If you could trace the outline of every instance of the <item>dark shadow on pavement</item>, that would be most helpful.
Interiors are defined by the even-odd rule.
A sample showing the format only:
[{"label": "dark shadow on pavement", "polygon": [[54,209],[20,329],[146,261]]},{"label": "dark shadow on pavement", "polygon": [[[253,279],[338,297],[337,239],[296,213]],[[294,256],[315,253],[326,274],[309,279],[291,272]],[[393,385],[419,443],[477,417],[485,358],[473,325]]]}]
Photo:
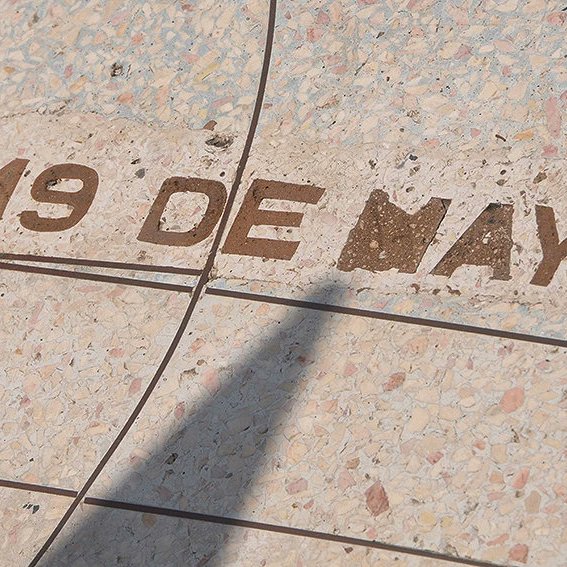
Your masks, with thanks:
[{"label": "dark shadow on pavement", "polygon": [[[224,386],[188,417],[182,427],[173,433],[161,447],[152,449],[149,458],[140,465],[130,469],[125,480],[112,489],[111,499],[119,501],[164,507],[235,518],[241,517],[243,503],[254,497],[254,483],[263,467],[270,463],[271,456],[267,450],[270,438],[288,422],[296,399],[298,385],[315,359],[314,349],[331,314],[314,310],[290,308],[287,318],[266,327],[266,336],[249,352],[234,352],[232,358],[235,367],[223,370],[230,375]],[[83,505],[74,513],[79,523],[69,523],[40,564],[56,567],[127,566],[216,566],[234,564],[222,554],[232,536],[233,527],[196,521]],[[308,297],[307,301],[333,303],[338,300],[336,286],[323,285]],[[214,355],[205,363],[214,366]],[[176,371],[171,366],[164,375]],[[196,357],[187,364],[195,366]]]}]

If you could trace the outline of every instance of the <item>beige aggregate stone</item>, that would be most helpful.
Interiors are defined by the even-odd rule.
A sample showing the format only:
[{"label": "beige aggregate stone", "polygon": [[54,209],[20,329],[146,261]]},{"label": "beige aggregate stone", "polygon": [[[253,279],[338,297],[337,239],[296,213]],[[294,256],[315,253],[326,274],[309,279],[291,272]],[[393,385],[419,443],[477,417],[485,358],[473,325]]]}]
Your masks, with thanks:
[{"label": "beige aggregate stone", "polygon": [[[46,115],[40,116],[30,113],[19,117],[1,120],[1,127],[4,134],[0,149],[0,167],[17,157],[30,160],[27,169],[31,174],[22,177],[10,199],[0,224],[1,243],[0,252],[54,256],[58,257],[160,265],[199,269],[203,266],[213,235],[193,246],[166,246],[138,240],[139,233],[163,182],[168,178],[176,176],[196,177],[215,180],[229,188],[243,145],[242,135],[229,148],[216,148],[205,143],[212,138],[208,130],[192,131],[175,126],[165,131],[122,118],[111,120],[92,114],[66,113],[64,117]],[[67,205],[38,204],[30,194],[31,183],[44,169],[54,164],[66,162],[82,164],[97,170],[99,183],[93,202],[84,216],[74,227],[64,231],[38,232],[21,227],[20,216],[24,210],[38,211],[40,215],[58,218],[69,214]],[[162,229],[177,232],[188,231],[200,222],[205,212],[207,200],[203,194],[190,193],[174,195],[162,215]],[[141,168],[145,171],[142,179],[135,174]]]},{"label": "beige aggregate stone", "polygon": [[[92,495],[335,533],[505,563],[513,544],[527,542],[530,565],[551,565],[564,551],[565,542],[559,526],[565,521],[564,478],[562,451],[564,408],[560,405],[564,379],[562,371],[564,352],[559,348],[369,320],[364,334],[352,333],[352,317],[270,305],[260,306],[246,301],[205,297],[195,321],[195,331],[185,336],[165,376],[177,386],[174,390],[158,388],[131,434],[125,439],[93,488]],[[525,392],[525,402],[509,414],[501,406],[501,399],[512,383]],[[397,389],[383,390],[392,375],[404,372],[405,380]],[[428,362],[420,352],[399,346],[425,342]],[[182,419],[174,418],[172,409],[182,402],[186,410]],[[212,372],[219,384],[211,392],[205,385]],[[506,546],[489,543],[505,534]],[[538,413],[546,417],[535,425],[531,418]],[[175,463],[163,465],[174,454]],[[554,396],[538,397],[542,390]],[[141,448],[145,456],[133,459]]]},{"label": "beige aggregate stone", "polygon": [[165,352],[188,300],[188,295],[118,285],[2,271],[0,275],[0,315],[1,325],[0,358],[3,362],[0,372],[0,402],[2,406],[2,445],[0,449],[0,478],[78,489],[106,450],[138,400]]},{"label": "beige aggregate stone", "polygon": [[[345,543],[339,543],[245,528],[228,529],[223,526],[184,519],[171,518],[149,513],[113,510],[86,505],[81,507],[73,521],[62,534],[61,545],[56,545],[46,556],[46,562],[67,562],[80,567],[86,567],[94,564],[117,565],[124,563],[129,566],[150,564],[169,565],[233,565],[269,567],[300,567],[306,565],[328,564],[341,567],[350,565],[390,567],[435,567],[440,564],[438,560],[389,551],[371,549]],[[77,538],[81,526],[88,526],[94,523],[100,525],[101,529],[94,530],[88,543]],[[450,561],[442,561],[448,567],[456,567],[457,563]]]},{"label": "beige aggregate stone", "polygon": [[[567,264],[563,261],[547,287],[530,284],[542,256],[535,215],[535,205],[553,207],[561,240],[567,236],[565,187],[567,72],[564,57],[565,26],[561,2],[418,2],[282,1],[279,5],[272,64],[264,108],[243,185],[250,186],[251,179],[281,180],[326,188],[318,205],[290,205],[305,214],[300,228],[254,227],[253,235],[300,242],[297,252],[290,261],[224,254],[217,258],[219,286],[298,298],[325,277],[346,289],[341,301],[350,306],[548,336],[565,337],[563,319]],[[400,273],[394,268],[376,273],[359,267],[346,273],[336,267],[340,254],[372,191],[383,190],[393,204],[412,215],[434,198],[452,200],[415,273]],[[513,205],[510,280],[494,279],[491,267],[463,265],[449,277],[431,274],[440,260],[489,203]],[[289,210],[289,202],[265,203],[266,209]],[[377,241],[372,241],[363,256],[376,254]]]},{"label": "beige aggregate stone", "polygon": [[[0,26],[0,51],[2,55],[0,102],[0,168],[16,158],[30,160],[0,223],[0,252],[35,254],[199,268],[203,266],[212,236],[194,246],[167,246],[137,241],[137,236],[164,179],[177,175],[215,180],[230,188],[249,126],[261,68],[266,29],[268,4],[265,0],[229,1],[208,0],[197,2],[127,2],[54,3],[7,3]],[[20,226],[19,215],[25,210],[38,210],[40,214],[59,218],[69,213],[67,205],[36,203],[29,194],[32,181],[45,168],[70,161],[95,169],[100,180],[94,201],[84,218],[72,228],[56,232],[36,232]],[[165,231],[188,231],[201,220],[207,203],[203,194],[174,195],[161,220]],[[63,191],[74,191],[78,188],[68,181],[61,186]]]},{"label": "beige aggregate stone", "polygon": [[[188,565],[437,567],[442,559],[418,556],[430,550],[456,566],[463,557],[508,566],[557,567],[567,555],[565,349],[554,346],[441,329],[423,322],[401,323],[217,295],[235,290],[566,340],[567,260],[561,260],[567,231],[567,122],[566,7],[558,0],[292,0],[278,0],[272,57],[258,125],[224,239],[194,313],[171,360],[144,408],[42,561],[47,565]],[[160,216],[145,224],[165,179],[197,177],[208,186],[231,188],[242,156],[260,79],[270,3],[266,0],[109,1],[4,2],[0,26],[0,261],[25,263],[25,270],[70,270],[61,276],[123,278],[122,284],[0,269],[0,480],[35,484],[37,492],[1,487],[0,565],[27,565],[70,505],[70,498],[43,494],[46,485],[79,491],[130,416],[174,338],[218,228],[201,193],[174,193]],[[42,187],[34,183],[58,164],[78,164],[89,183],[55,177]],[[190,235],[182,246],[146,242],[154,223],[163,232]],[[24,169],[13,187],[4,168],[15,160]],[[64,217],[83,211],[85,216],[63,229]],[[194,237],[202,220],[211,221],[202,240]],[[93,498],[113,499],[114,509],[94,505]],[[240,208],[265,196],[256,212]],[[159,266],[190,269],[190,273],[159,271]],[[371,541],[394,547],[387,551],[370,548]],[[323,540],[326,534],[347,538],[340,543]]]},{"label": "beige aggregate stone", "polygon": [[68,497],[54,495],[0,487],[0,496],[2,504],[0,515],[2,527],[0,536],[1,565],[24,565],[28,564],[65,512],[70,502]]},{"label": "beige aggregate stone", "polygon": [[66,114],[70,112],[90,112],[113,119],[117,116],[153,125],[178,125],[198,130],[213,119],[221,130],[242,132],[248,127],[250,108],[253,102],[263,46],[263,27],[266,21],[266,4],[262,0],[236,1],[201,0],[195,3],[146,2],[128,1],[95,2],[86,5],[74,2],[9,4],[5,7],[0,36],[0,49],[3,54],[1,101],[2,117],[34,112],[41,114]]}]

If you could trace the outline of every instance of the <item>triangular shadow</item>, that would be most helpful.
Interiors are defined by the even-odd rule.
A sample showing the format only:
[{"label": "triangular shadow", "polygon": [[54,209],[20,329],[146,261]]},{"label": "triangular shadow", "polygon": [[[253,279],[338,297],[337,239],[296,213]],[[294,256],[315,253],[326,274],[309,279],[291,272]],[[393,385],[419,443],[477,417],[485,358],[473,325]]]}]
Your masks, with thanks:
[{"label": "triangular shadow", "polygon": [[[119,486],[113,488],[110,497],[114,500],[238,518],[245,502],[255,498],[254,485],[260,471],[271,459],[267,446],[274,433],[289,421],[300,382],[306,376],[306,369],[316,360],[315,347],[331,314],[320,310],[291,308],[286,318],[267,327],[266,335],[250,352],[234,353],[235,367],[227,370],[230,377],[220,389],[186,419],[182,427],[172,433],[164,443],[152,450],[150,456],[139,466],[130,470]],[[70,524],[43,559],[42,565],[87,567],[96,566],[216,566],[234,564],[226,555],[233,527],[97,507],[88,505],[87,520],[77,525]],[[309,295],[305,301],[331,303],[337,301],[338,287],[326,283]],[[206,364],[214,365],[214,356]]]}]

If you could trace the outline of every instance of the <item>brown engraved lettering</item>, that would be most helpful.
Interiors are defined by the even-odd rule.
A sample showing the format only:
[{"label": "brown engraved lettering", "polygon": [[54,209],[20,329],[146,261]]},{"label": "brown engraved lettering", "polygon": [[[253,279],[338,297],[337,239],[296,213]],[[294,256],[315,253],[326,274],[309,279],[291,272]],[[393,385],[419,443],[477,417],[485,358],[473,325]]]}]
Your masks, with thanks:
[{"label": "brown engraved lettering", "polygon": [[260,210],[260,204],[265,199],[273,199],[316,204],[324,193],[324,189],[309,185],[303,185],[258,179],[253,181],[244,199],[240,209],[229,232],[222,250],[224,253],[254,256],[272,259],[290,260],[299,246],[299,241],[284,241],[271,239],[248,237],[251,227],[261,225],[291,227],[299,227],[303,218],[303,213],[266,210]]},{"label": "brown engraved lettering", "polygon": [[15,159],[0,169],[0,219],[2,218],[8,203],[29,161],[26,159]]},{"label": "brown engraved lettering", "polygon": [[365,205],[364,209],[355,226],[351,231],[337,263],[337,268],[342,271],[351,271],[357,268],[375,272],[388,270],[394,268],[403,273],[415,273],[427,248],[434,237],[439,226],[445,216],[450,200],[432,198],[422,209],[410,215],[390,202],[386,192],[379,190],[374,190]]},{"label": "brown engraved lettering", "polygon": [[[191,246],[206,239],[212,232],[220,217],[226,201],[226,189],[221,182],[197,178],[171,177],[164,181],[143,225],[137,239],[141,241],[170,246]],[[205,213],[200,223],[190,230],[185,232],[164,231],[160,229],[160,219],[172,194],[180,192],[204,193],[208,198],[208,205]]]},{"label": "brown engraved lettering", "polygon": [[[98,175],[94,169],[78,164],[67,163],[55,165],[43,171],[35,180],[32,186],[31,195],[37,202],[43,203],[64,204],[69,206],[73,209],[67,217],[59,218],[52,218],[40,217],[36,211],[23,211],[20,216],[20,223],[27,229],[40,232],[52,232],[66,230],[73,227],[84,217],[91,205],[96,193],[98,185]],[[76,192],[61,191],[53,188],[63,180],[71,180],[76,179],[82,181],[82,188]]]},{"label": "brown engraved lettering", "polygon": [[543,253],[543,258],[537,269],[530,283],[535,285],[546,286],[550,283],[563,259],[567,256],[567,238],[560,243],[553,209],[550,207],[536,205],[536,217],[538,229],[538,233]]},{"label": "brown engraved lettering", "polygon": [[500,280],[510,280],[510,259],[512,244],[511,234],[512,230],[513,206],[501,204],[491,203],[475,220],[451,248],[431,272],[436,275],[451,276],[456,269],[462,265],[489,266],[493,268],[493,278]]}]

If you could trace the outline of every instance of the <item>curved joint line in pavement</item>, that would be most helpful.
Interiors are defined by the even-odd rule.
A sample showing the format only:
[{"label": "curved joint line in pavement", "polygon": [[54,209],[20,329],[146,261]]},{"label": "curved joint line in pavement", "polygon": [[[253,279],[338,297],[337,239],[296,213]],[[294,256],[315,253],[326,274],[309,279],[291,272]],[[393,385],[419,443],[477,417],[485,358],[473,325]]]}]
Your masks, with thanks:
[{"label": "curved joint line in pavement", "polygon": [[225,231],[248,158],[259,120],[267,82],[273,43],[277,0],[270,0],[268,22],[263,62],[257,94],[251,121],[244,147],[236,172],[235,178],[230,191],[224,211],[203,271],[194,289],[191,299],[176,333],[151,381],[133,411],[115,439],[85,483],[55,528],[30,563],[30,567],[38,564],[69,520],[72,515],[100,474],[126,435],[141,412],[164,372],[179,344],[208,280]]}]

